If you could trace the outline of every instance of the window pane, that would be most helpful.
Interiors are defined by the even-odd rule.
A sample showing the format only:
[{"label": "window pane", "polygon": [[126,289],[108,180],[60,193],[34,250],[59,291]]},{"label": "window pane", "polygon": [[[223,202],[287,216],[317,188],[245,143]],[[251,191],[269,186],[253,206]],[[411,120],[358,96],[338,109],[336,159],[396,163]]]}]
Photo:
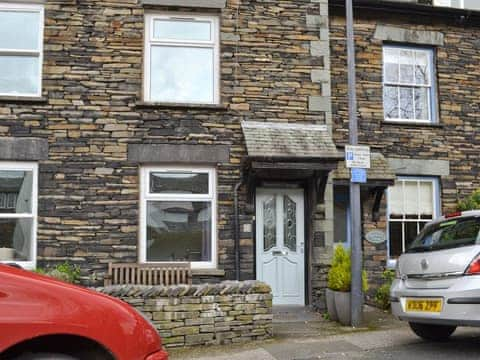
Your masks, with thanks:
[{"label": "window pane", "polygon": [[14,94],[37,94],[39,89],[39,57],[19,56],[0,56],[0,93],[16,95]]},{"label": "window pane", "polygon": [[415,90],[414,88],[415,94],[415,113],[416,119],[421,120],[429,120],[429,112],[428,95],[429,89],[425,88],[416,88]]},{"label": "window pane", "polygon": [[11,170],[0,170],[0,213],[8,213],[12,214],[17,213],[32,213],[32,201],[31,197],[32,195],[33,177],[32,172],[17,171]]},{"label": "window pane", "polygon": [[433,218],[433,182],[426,182],[422,181],[419,185],[419,189],[420,195],[418,200],[419,204],[420,216],[421,214],[424,220],[426,215]]},{"label": "window pane", "polygon": [[399,118],[398,95],[398,88],[396,87],[388,86],[384,86],[384,106],[385,118],[388,119],[395,119]]},{"label": "window pane", "polygon": [[209,194],[209,175],[206,173],[197,173],[183,172],[179,172],[154,172],[150,174],[150,192],[158,194],[167,193],[192,194]]},{"label": "window pane", "polygon": [[151,91],[150,100],[154,101],[204,103],[214,103],[214,72],[213,49],[209,48],[176,47],[156,46],[151,47]]},{"label": "window pane", "polygon": [[391,257],[395,257],[399,256],[402,252],[402,223],[400,222],[390,222],[389,225],[389,243],[390,255]]},{"label": "window pane", "polygon": [[276,203],[275,196],[267,199],[263,202],[263,217],[264,227],[263,231],[264,245],[264,251],[266,252],[268,251],[277,245],[276,228]]},{"label": "window pane", "polygon": [[399,63],[399,48],[396,48],[384,47],[383,51],[384,59],[384,63],[388,63],[397,64]]},{"label": "window pane", "polygon": [[400,50],[400,55],[399,59],[400,65],[400,83],[407,84],[414,84],[414,52],[410,50]]},{"label": "window pane", "polygon": [[408,217],[411,218],[418,219],[418,185],[417,181],[405,181],[404,184],[405,209],[405,215],[413,215],[413,217]]},{"label": "window pane", "polygon": [[24,261],[28,261],[32,260],[30,255],[32,240],[32,228],[33,220],[28,218],[26,219],[0,219],[0,261],[7,261],[11,260]]},{"label": "window pane", "polygon": [[414,241],[417,236],[419,232],[419,223],[415,222],[405,222],[405,248],[404,250],[409,248],[411,243]]},{"label": "window pane", "polygon": [[396,182],[394,186],[390,187],[388,191],[388,202],[390,217],[396,216],[397,217],[404,214],[403,197],[403,193],[402,182]]},{"label": "window pane", "polygon": [[147,240],[146,249],[147,261],[211,261],[211,242],[212,210],[210,202],[189,202],[163,201],[151,202],[147,202]]},{"label": "window pane", "polygon": [[413,88],[400,88],[400,118],[405,119],[414,119],[413,108]]},{"label": "window pane", "polygon": [[399,67],[398,63],[385,63],[385,77],[384,81],[390,83],[398,83],[399,81]]},{"label": "window pane", "polygon": [[36,12],[25,12],[0,10],[0,49],[21,50],[38,50],[40,46],[39,46],[40,13]]},{"label": "window pane", "polygon": [[180,40],[207,41],[211,41],[211,22],[207,21],[198,21],[176,20],[155,20],[154,23],[153,35],[155,39]]},{"label": "window pane", "polygon": [[288,248],[293,252],[297,252],[297,230],[296,209],[296,205],[295,201],[290,198],[289,196],[285,195],[284,198],[284,245]]},{"label": "window pane", "polygon": [[430,76],[429,73],[429,66],[428,66],[430,58],[429,54],[425,51],[418,51],[416,52],[416,56],[415,63],[416,61],[415,72],[415,83],[419,85],[428,85]]}]

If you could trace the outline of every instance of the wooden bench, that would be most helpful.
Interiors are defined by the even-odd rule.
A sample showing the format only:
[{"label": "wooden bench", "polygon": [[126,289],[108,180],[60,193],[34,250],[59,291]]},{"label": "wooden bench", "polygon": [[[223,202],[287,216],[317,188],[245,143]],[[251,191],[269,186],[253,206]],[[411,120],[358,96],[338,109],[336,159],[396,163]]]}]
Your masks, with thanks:
[{"label": "wooden bench", "polygon": [[166,285],[191,284],[192,276],[190,263],[166,263],[148,264],[126,263],[109,263],[108,268],[108,272],[104,280],[104,286],[128,284],[133,285]]}]

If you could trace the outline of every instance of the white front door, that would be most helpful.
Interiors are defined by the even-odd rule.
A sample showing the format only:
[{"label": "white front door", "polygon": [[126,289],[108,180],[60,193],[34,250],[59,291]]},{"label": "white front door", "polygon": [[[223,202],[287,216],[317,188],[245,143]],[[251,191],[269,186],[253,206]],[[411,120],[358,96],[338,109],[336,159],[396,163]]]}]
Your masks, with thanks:
[{"label": "white front door", "polygon": [[264,189],[258,188],[256,196],[256,265],[257,279],[265,282],[272,287],[274,305],[305,305],[304,252],[304,195],[302,189]]}]

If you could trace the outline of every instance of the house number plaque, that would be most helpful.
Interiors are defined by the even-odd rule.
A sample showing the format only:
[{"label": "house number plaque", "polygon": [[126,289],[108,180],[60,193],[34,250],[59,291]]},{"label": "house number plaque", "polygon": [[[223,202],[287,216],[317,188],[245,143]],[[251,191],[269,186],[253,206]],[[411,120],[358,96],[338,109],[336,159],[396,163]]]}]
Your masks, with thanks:
[{"label": "house number plaque", "polygon": [[376,230],[371,230],[373,231],[369,231],[365,236],[366,240],[373,244],[380,244],[386,241],[386,236],[384,231]]}]

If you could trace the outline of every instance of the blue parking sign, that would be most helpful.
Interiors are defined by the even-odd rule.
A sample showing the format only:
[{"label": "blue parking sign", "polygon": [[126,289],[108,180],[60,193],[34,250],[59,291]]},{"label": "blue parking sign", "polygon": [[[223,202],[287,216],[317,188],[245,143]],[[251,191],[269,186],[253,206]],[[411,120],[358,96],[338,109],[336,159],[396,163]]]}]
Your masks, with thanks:
[{"label": "blue parking sign", "polygon": [[366,183],[367,181],[367,173],[366,169],[360,168],[351,168],[351,182],[356,183]]}]

